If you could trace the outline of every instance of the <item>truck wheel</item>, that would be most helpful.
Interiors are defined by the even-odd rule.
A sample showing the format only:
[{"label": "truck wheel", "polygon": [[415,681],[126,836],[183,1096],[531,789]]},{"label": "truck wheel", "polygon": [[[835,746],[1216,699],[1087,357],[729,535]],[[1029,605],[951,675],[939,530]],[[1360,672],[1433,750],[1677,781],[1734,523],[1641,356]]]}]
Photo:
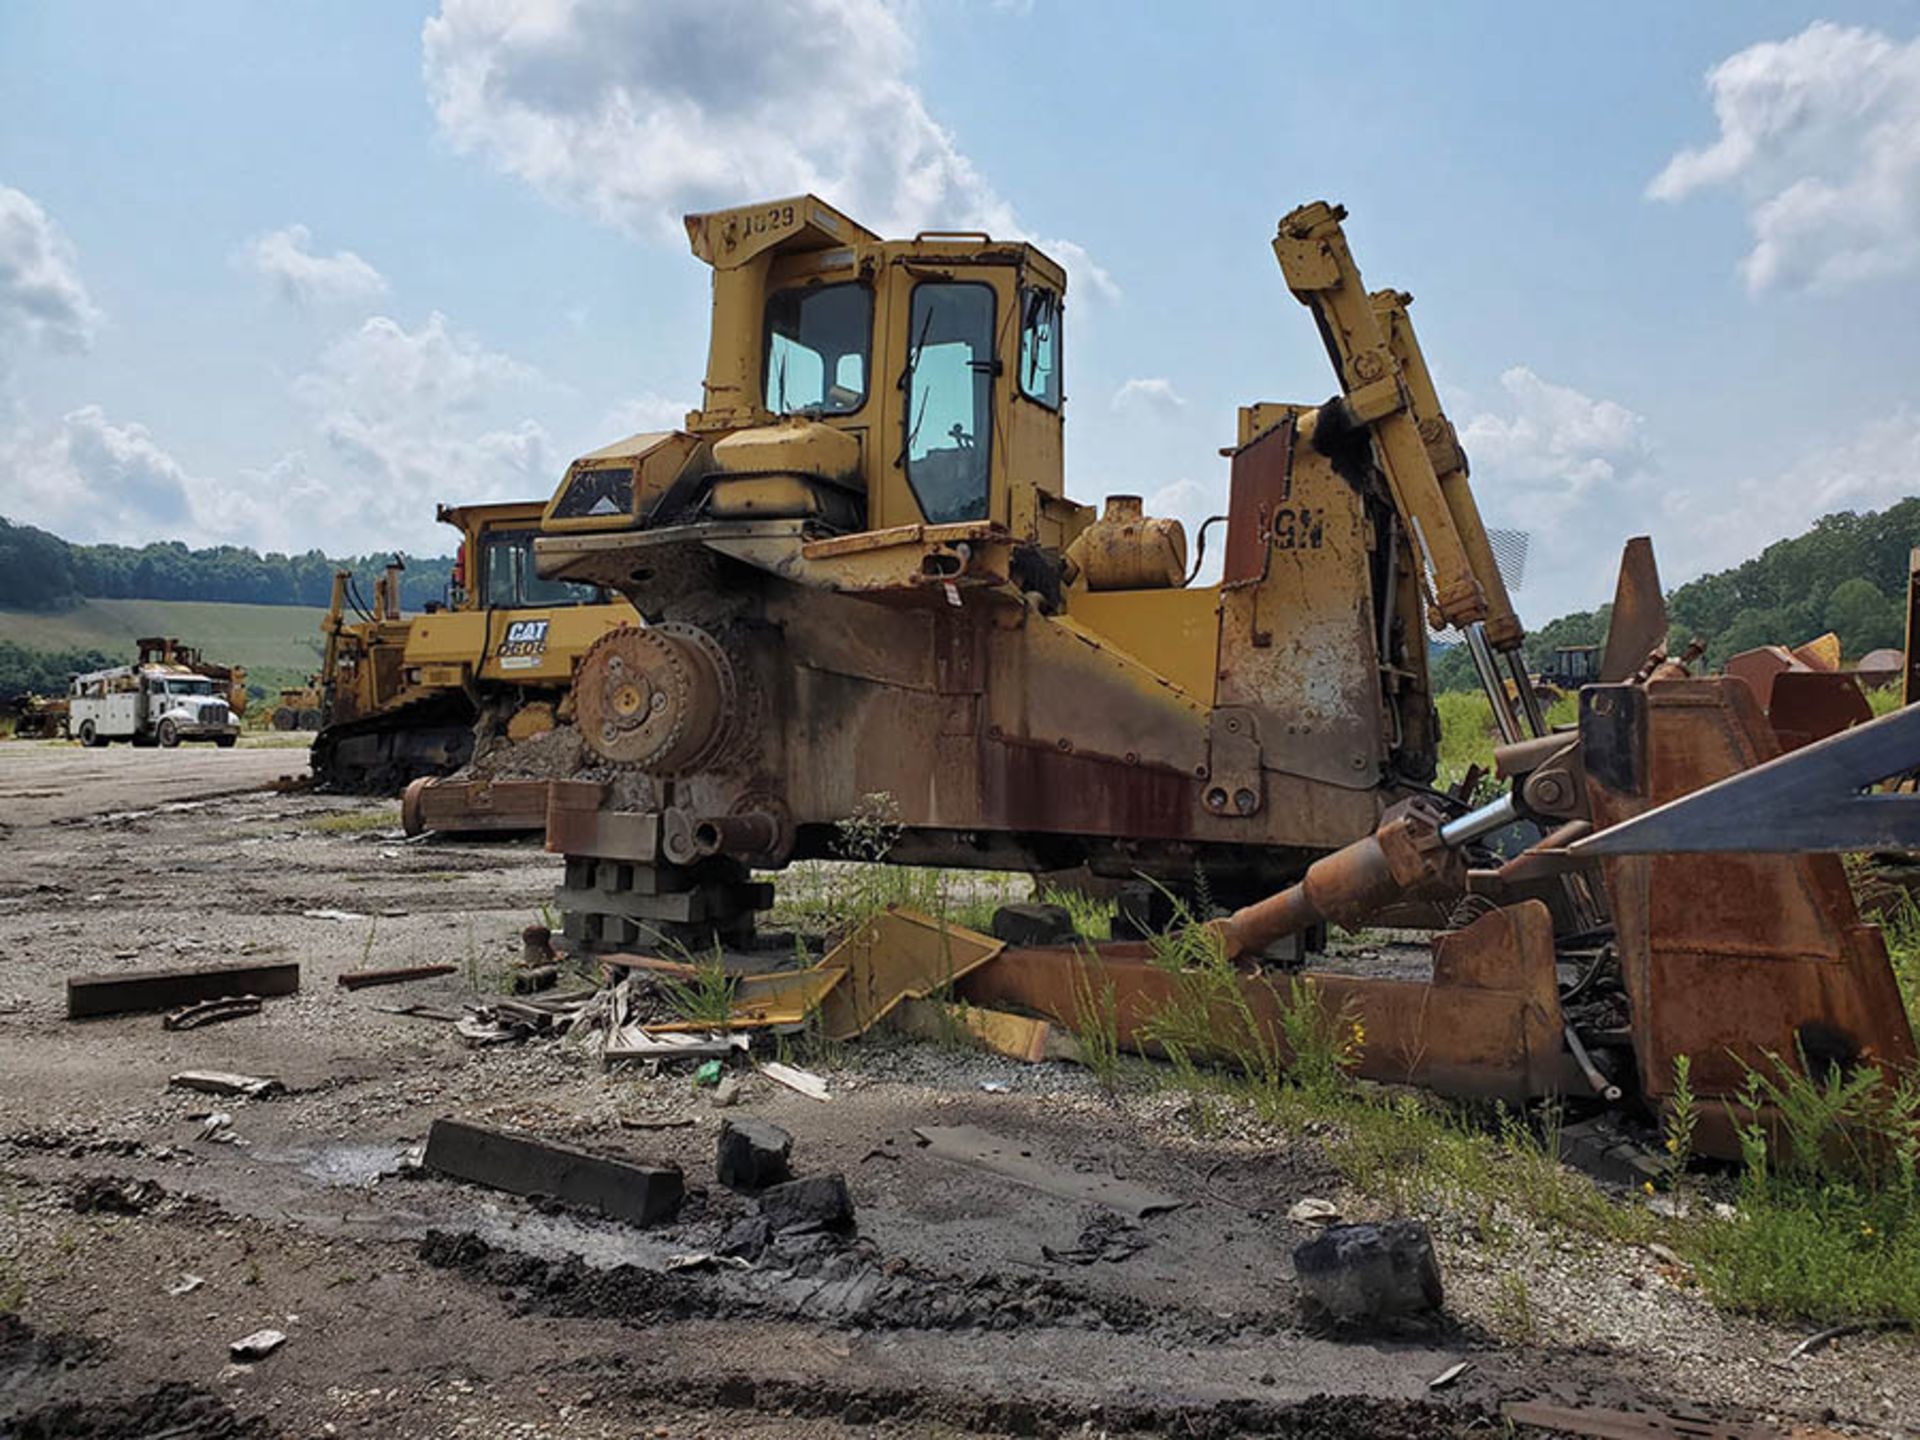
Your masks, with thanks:
[{"label": "truck wheel", "polygon": [[280,706],[272,713],[271,722],[274,729],[280,731],[290,731],[296,729],[299,723],[299,713],[290,707]]},{"label": "truck wheel", "polygon": [[220,748],[226,749],[234,747],[238,737],[233,735],[224,735],[216,737],[215,744]]},{"label": "truck wheel", "polygon": [[157,730],[157,736],[160,746],[167,748],[173,748],[178,746],[180,739],[176,722],[170,718],[161,720]]},{"label": "truck wheel", "polygon": [[98,746],[97,732],[93,720],[82,721],[78,734],[79,740],[83,747],[92,748]]}]

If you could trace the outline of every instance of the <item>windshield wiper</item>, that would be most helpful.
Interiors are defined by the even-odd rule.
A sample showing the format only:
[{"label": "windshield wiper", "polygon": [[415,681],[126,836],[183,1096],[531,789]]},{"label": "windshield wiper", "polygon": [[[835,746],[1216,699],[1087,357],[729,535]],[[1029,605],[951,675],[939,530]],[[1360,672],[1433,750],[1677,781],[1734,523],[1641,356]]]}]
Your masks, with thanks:
[{"label": "windshield wiper", "polygon": [[926,343],[933,319],[933,313],[931,305],[925,316],[918,336],[911,351],[906,371],[901,382],[903,389],[908,379],[916,373]]}]

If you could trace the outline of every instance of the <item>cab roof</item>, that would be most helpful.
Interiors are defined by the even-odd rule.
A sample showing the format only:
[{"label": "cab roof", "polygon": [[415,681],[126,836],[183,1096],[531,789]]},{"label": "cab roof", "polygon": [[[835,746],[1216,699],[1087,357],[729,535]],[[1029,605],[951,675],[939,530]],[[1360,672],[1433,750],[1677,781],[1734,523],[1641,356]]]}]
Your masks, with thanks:
[{"label": "cab roof", "polygon": [[998,240],[981,230],[922,230],[909,240],[887,240],[816,196],[808,194],[686,216],[684,220],[693,254],[718,269],[735,269],[767,254],[790,256],[845,249],[850,262],[854,250],[885,248],[936,255],[961,246],[975,252],[999,252],[1009,261],[1026,260],[1063,291],[1067,282],[1064,267],[1034,244],[1017,240]]}]

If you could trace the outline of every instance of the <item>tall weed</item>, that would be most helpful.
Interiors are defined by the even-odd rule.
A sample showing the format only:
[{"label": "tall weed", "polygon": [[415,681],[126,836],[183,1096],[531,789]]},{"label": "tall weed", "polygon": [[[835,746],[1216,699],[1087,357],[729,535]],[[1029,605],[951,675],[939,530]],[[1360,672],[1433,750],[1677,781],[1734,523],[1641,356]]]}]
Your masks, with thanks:
[{"label": "tall weed", "polygon": [[[1734,1118],[1743,1158],[1734,1218],[1704,1229],[1700,1238],[1703,1282],[1716,1302],[1755,1313],[1825,1322],[1884,1319],[1920,1322],[1920,1079],[1869,1065],[1816,1072],[1802,1053],[1797,1069],[1770,1055],[1763,1067],[1749,1069]],[[1762,1114],[1777,1116],[1777,1129],[1770,1136]]]}]

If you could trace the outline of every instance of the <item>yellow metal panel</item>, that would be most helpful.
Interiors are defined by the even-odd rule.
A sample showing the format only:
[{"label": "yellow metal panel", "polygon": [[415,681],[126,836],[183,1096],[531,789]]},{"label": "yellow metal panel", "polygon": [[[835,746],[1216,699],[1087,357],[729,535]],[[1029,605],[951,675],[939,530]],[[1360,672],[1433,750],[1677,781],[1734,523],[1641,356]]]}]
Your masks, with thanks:
[{"label": "yellow metal panel", "polygon": [[847,977],[826,994],[820,1008],[823,1034],[834,1040],[853,1038],[880,1021],[905,998],[924,998],[996,956],[1006,947],[1003,942],[909,909],[896,907],[873,916],[824,958],[823,967],[844,968]]},{"label": "yellow metal panel", "polygon": [[847,972],[842,967],[823,964],[809,969],[743,977],[734,984],[730,1013],[724,1028],[704,1022],[684,1021],[645,1025],[647,1033],[705,1032],[716,1028],[745,1029],[803,1023],[819,1011],[823,999],[838,985]]},{"label": "yellow metal panel", "polygon": [[895,1028],[918,1037],[941,1041],[963,1034],[988,1051],[1031,1063],[1049,1059],[1079,1060],[1079,1049],[1071,1036],[1056,1034],[1051,1021],[959,1003],[944,1003],[934,1000],[905,1000],[888,1019]]},{"label": "yellow metal panel", "polygon": [[1069,602],[1069,616],[1101,640],[1164,678],[1204,706],[1213,704],[1218,633],[1219,592],[1216,586],[1157,591],[1072,592]]},{"label": "yellow metal panel", "polygon": [[482,678],[531,685],[560,686],[570,682],[574,662],[589,645],[612,628],[640,623],[637,614],[625,600],[605,605],[437,613],[413,618],[407,635],[404,664],[425,671],[426,667],[458,664],[476,669]]}]

